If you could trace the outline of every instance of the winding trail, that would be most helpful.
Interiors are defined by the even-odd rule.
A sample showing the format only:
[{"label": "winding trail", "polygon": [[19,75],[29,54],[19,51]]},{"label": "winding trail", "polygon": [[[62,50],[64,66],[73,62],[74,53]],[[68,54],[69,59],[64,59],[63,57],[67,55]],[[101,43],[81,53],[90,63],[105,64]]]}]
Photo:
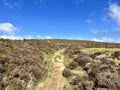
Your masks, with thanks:
[{"label": "winding trail", "polygon": [[62,73],[65,68],[64,63],[64,58],[65,58],[63,54],[63,51],[65,50],[60,50],[56,52],[52,58],[53,65],[53,69],[54,69],[52,74],[51,77],[52,78],[50,78],[44,83],[42,83],[44,84],[40,86],[35,90],[63,90],[63,89],[67,82],[67,79],[63,77]]}]

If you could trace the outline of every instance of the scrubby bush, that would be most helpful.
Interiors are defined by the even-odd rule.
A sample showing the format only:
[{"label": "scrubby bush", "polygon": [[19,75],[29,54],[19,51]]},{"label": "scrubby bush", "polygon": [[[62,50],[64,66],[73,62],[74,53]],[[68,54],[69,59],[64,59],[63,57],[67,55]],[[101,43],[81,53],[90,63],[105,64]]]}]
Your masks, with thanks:
[{"label": "scrubby bush", "polygon": [[78,66],[79,66],[78,62],[73,61],[73,62],[70,63],[68,67],[70,69],[74,69]]},{"label": "scrubby bush", "polygon": [[83,67],[89,62],[92,60],[88,55],[84,54],[80,54],[78,57],[73,60],[73,61],[78,63],[78,65]]},{"label": "scrubby bush", "polygon": [[44,55],[49,53],[53,53],[54,51],[58,49],[58,47],[54,42],[50,42],[43,40],[22,40],[24,41],[16,40],[6,40],[0,39],[0,90],[28,90],[28,87],[32,87],[38,80],[42,79],[46,76],[47,76],[48,69],[49,63],[44,60]]},{"label": "scrubby bush", "polygon": [[83,52],[80,51],[82,48],[80,45],[76,47],[76,45],[72,45],[68,47],[64,52],[64,54],[68,56],[69,58],[73,58],[77,55],[81,54]]},{"label": "scrubby bush", "polygon": [[111,56],[114,60],[115,58],[119,60],[120,60],[120,51],[115,51]]},{"label": "scrubby bush", "polygon": [[71,76],[72,74],[69,69],[64,69],[64,71],[62,73],[63,76],[67,78]]},{"label": "scrubby bush", "polygon": [[98,73],[100,74],[96,75],[95,80],[97,82],[96,85],[97,88],[105,88],[113,90],[119,90],[120,88],[120,75],[112,73],[107,72],[105,73]]},{"label": "scrubby bush", "polygon": [[[107,59],[107,57],[99,59],[100,60],[96,60],[95,57],[98,56],[102,55],[105,53],[98,52],[96,53],[95,53],[91,55],[90,56],[83,53],[82,54],[78,54],[76,58],[72,58],[73,61],[71,62],[69,66],[71,71],[73,71],[75,67],[79,66],[82,67],[82,71],[83,70],[87,73],[86,78],[80,75],[75,74],[71,77],[75,77],[77,78],[72,78],[69,83],[69,84],[74,85],[76,86],[77,84],[77,90],[120,90],[120,84],[119,86],[120,78],[120,66],[118,62],[117,64],[114,60],[110,59],[111,60]],[[119,52],[114,52],[112,55],[112,57],[119,59]],[[90,58],[91,57],[93,58]]]}]

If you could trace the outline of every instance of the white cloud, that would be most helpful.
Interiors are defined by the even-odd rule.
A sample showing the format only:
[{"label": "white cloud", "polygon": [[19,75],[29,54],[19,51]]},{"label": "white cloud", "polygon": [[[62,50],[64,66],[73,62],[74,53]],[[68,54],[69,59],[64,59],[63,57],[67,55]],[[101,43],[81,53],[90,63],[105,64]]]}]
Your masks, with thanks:
[{"label": "white cloud", "polygon": [[103,37],[102,39],[93,38],[91,39],[92,41],[101,42],[111,42],[116,43],[120,43],[120,39],[115,40],[115,39]]},{"label": "white cloud", "polygon": [[91,33],[97,35],[119,35],[120,33],[120,28],[119,27],[117,28],[112,28],[111,30],[107,30],[106,28],[106,30],[98,29],[91,29]]},{"label": "white cloud", "polygon": [[109,38],[103,37],[101,41],[104,42],[114,42],[116,41],[111,38]]},{"label": "white cloud", "polygon": [[13,0],[15,1],[11,0],[3,0],[3,4],[9,8],[17,8],[15,7],[19,8],[21,6],[22,2],[22,0]]},{"label": "white cloud", "polygon": [[4,35],[0,36],[0,38],[5,39],[17,40],[30,39],[36,39],[34,37],[30,35],[28,36],[23,37],[12,35]]},{"label": "white cloud", "polygon": [[92,23],[93,21],[89,19],[87,19],[86,22],[88,23]]},{"label": "white cloud", "polygon": [[45,36],[37,35],[36,38],[39,39],[53,39],[53,37],[49,36]]},{"label": "white cloud", "polygon": [[39,36],[41,35],[36,36],[32,36],[30,35],[23,37],[15,35],[1,35],[0,38],[5,39],[17,40],[30,39],[54,39],[50,36]]},{"label": "white cloud", "polygon": [[23,38],[24,39],[54,39],[50,36],[43,36],[39,35],[35,36],[30,35]]},{"label": "white cloud", "polygon": [[1,34],[0,38],[7,39],[18,40],[22,39],[20,40],[25,39],[52,39],[52,37],[51,36],[47,36],[46,34],[46,36],[36,35],[37,36],[33,35],[30,35],[22,37],[16,34],[18,33],[15,33],[19,31],[20,33],[20,30],[11,23],[0,23],[0,33],[1,31],[0,35]]},{"label": "white cloud", "polygon": [[107,34],[105,35],[109,34],[113,34],[114,33],[115,35],[116,31],[106,30],[95,29],[91,29],[91,32],[96,35],[103,35]]},{"label": "white cloud", "polygon": [[111,18],[119,25],[120,25],[120,5],[119,5],[116,3],[109,3],[109,12],[108,13]]},{"label": "white cloud", "polygon": [[25,39],[36,39],[32,36],[30,35],[25,37],[23,38]]},{"label": "white cloud", "polygon": [[52,37],[50,36],[45,36],[44,39],[52,39]]},{"label": "white cloud", "polygon": [[3,35],[1,36],[0,37],[0,38],[5,39],[18,40],[22,40],[22,38],[17,36],[9,35]]},{"label": "white cloud", "polygon": [[13,34],[18,30],[13,24],[9,23],[0,23],[0,32],[8,34]]},{"label": "white cloud", "polygon": [[37,38],[40,39],[43,37],[39,35],[38,36],[37,34]]},{"label": "white cloud", "polygon": [[97,38],[93,38],[90,40],[98,42],[102,40],[95,39]]}]

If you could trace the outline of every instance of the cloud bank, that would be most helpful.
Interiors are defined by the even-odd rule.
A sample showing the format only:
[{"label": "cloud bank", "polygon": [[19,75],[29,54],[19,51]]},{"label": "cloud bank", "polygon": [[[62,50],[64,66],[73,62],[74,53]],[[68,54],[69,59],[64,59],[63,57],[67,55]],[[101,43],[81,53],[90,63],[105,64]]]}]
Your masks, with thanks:
[{"label": "cloud bank", "polygon": [[16,28],[13,24],[6,22],[8,23],[0,23],[0,32],[8,34],[13,34],[18,30],[17,27]]},{"label": "cloud bank", "polygon": [[[115,22],[115,24],[113,28],[109,29],[100,29],[94,28],[96,29],[91,29],[91,33],[97,36],[101,37],[102,35],[102,38],[101,39],[95,38],[90,39],[93,41],[104,42],[115,42],[116,44],[116,42],[120,43],[120,38],[116,39],[111,38],[111,36],[119,36],[120,34],[120,5],[118,3],[114,2],[113,2],[110,0],[108,4],[109,5],[108,8],[105,8],[105,13],[104,11],[105,17],[104,15],[103,21],[111,23]],[[108,36],[110,37],[107,37]]]},{"label": "cloud bank", "polygon": [[120,6],[116,3],[110,3],[109,6],[109,12],[108,13],[111,18],[120,26]]},{"label": "cloud bank", "polygon": [[120,43],[120,39],[114,40],[116,39],[104,37],[100,39],[94,38],[92,38],[91,41],[100,42],[107,42],[116,43]]},{"label": "cloud bank", "polygon": [[16,35],[18,31],[20,31],[18,28],[11,23],[7,22],[3,23],[0,23],[0,38],[5,39],[19,40],[28,39],[52,39],[52,37],[47,35],[45,36],[38,35],[34,36],[32,35],[28,35],[23,37],[18,35]]}]

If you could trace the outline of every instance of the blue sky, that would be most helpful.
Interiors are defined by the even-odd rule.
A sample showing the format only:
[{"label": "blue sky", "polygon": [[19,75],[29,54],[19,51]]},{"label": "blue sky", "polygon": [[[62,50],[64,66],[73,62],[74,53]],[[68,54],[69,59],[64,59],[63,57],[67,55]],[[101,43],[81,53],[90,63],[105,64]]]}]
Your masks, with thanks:
[{"label": "blue sky", "polygon": [[18,39],[25,38],[32,39],[30,38],[45,39],[55,38],[64,39],[81,39],[88,40],[101,41],[116,42],[120,42],[120,1],[118,0],[0,0],[0,37],[3,38]]}]

